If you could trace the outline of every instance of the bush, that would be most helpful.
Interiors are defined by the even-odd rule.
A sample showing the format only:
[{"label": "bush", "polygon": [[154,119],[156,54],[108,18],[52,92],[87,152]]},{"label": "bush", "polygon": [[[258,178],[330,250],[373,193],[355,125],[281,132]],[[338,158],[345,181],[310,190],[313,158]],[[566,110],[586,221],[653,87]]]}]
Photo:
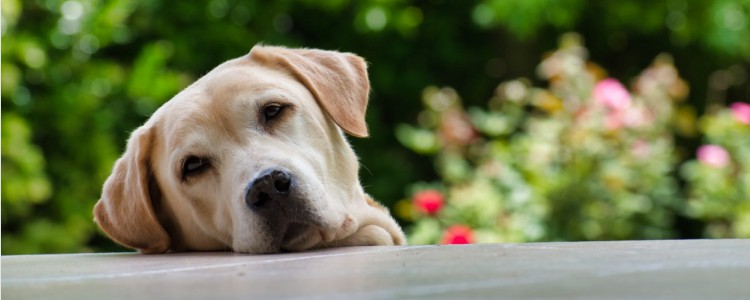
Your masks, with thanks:
[{"label": "bush", "polygon": [[750,237],[750,137],[750,105],[743,103],[735,103],[729,108],[723,108],[701,120],[701,128],[705,135],[706,144],[698,148],[695,159],[689,161],[681,166],[681,174],[687,184],[687,204],[684,212],[690,217],[707,222],[705,237],[715,238],[736,237]]},{"label": "bush", "polygon": [[397,214],[415,222],[409,231],[410,242],[418,244],[464,242],[517,242],[563,240],[655,239],[679,237],[676,218],[688,218],[707,222],[705,237],[750,237],[750,138],[750,121],[745,122],[746,104],[735,104],[734,117],[727,108],[705,117],[700,128],[708,142],[721,145],[707,148],[720,152],[715,160],[700,157],[681,164],[674,133],[684,115],[688,85],[680,77],[668,54],[659,55],[650,66],[633,79],[628,90],[616,79],[608,78],[605,70],[587,59],[587,52],[577,34],[567,34],[561,38],[560,48],[546,57],[537,69],[539,76],[550,83],[547,88],[532,87],[528,79],[511,80],[498,86],[486,109],[474,107],[464,109],[456,92],[450,88],[427,87],[423,94],[424,110],[418,116],[419,126],[402,125],[395,131],[401,143],[413,151],[433,157],[441,181],[428,183],[420,182],[411,187],[414,200],[404,200],[397,205]]}]

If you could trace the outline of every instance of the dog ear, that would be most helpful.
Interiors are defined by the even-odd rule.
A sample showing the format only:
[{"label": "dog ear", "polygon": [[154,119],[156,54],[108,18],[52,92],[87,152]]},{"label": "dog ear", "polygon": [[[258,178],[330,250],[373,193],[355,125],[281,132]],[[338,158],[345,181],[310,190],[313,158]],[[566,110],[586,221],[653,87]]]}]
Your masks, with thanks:
[{"label": "dog ear", "polygon": [[357,137],[368,137],[368,131],[365,120],[367,104],[370,88],[367,72],[367,65],[364,59],[355,54],[311,49],[290,49],[281,47],[263,46],[255,46],[250,52],[250,58],[267,65],[284,68],[288,70],[309,89],[319,104],[345,132]]},{"label": "dog ear", "polygon": [[153,205],[153,197],[160,197],[158,189],[154,183],[150,164],[150,160],[154,137],[154,133],[150,125],[145,125],[134,131],[128,142],[127,150],[116,163],[112,173],[105,182],[101,198],[94,207],[94,213],[95,221],[104,232],[112,239],[125,246],[137,249],[145,254],[163,253],[169,250],[170,244],[170,239],[166,231],[159,222],[155,213]]}]

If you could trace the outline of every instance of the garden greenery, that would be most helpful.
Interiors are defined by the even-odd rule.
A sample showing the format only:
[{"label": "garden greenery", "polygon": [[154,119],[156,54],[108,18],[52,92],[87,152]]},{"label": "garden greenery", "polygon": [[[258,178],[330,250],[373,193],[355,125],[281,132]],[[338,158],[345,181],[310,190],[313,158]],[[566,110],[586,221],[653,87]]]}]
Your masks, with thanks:
[{"label": "garden greenery", "polygon": [[501,83],[485,108],[472,107],[465,109],[458,94],[451,88],[427,87],[423,95],[424,110],[418,116],[419,126],[401,125],[396,132],[400,142],[416,152],[433,157],[440,176],[440,181],[414,184],[412,200],[405,200],[398,207],[400,216],[414,220],[409,236],[410,242],[418,244],[468,242],[509,242],[589,240],[654,239],[678,238],[675,223],[677,218],[695,218],[707,224],[702,237],[723,238],[750,237],[750,104],[738,103],[703,117],[700,128],[707,144],[699,148],[695,158],[683,163],[677,157],[673,132],[675,117],[688,93],[688,85],[679,75],[670,56],[663,54],[656,57],[652,64],[629,82],[630,90],[589,59],[578,34],[567,34],[562,37],[559,49],[545,58],[537,69],[539,76],[548,82],[548,88],[533,87],[526,78]]}]

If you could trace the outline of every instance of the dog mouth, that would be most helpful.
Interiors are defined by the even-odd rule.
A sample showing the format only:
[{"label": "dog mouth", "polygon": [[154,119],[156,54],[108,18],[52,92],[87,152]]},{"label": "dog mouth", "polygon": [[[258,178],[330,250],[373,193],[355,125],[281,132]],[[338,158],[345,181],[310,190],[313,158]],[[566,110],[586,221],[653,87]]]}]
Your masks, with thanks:
[{"label": "dog mouth", "polygon": [[312,225],[298,222],[291,222],[287,227],[286,231],[282,239],[282,245],[293,244],[302,238],[312,229]]},{"label": "dog mouth", "polygon": [[291,252],[307,250],[316,246],[321,241],[319,228],[313,224],[298,222],[290,222],[288,225],[282,237],[280,249],[281,252]]}]

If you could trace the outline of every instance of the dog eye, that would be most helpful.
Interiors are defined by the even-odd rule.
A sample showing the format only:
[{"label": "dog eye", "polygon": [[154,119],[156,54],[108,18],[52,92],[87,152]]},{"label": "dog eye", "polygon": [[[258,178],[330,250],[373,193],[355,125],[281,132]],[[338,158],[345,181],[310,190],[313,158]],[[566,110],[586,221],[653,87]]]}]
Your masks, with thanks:
[{"label": "dog eye", "polygon": [[270,105],[266,105],[263,109],[263,114],[266,121],[270,121],[276,117],[283,111],[284,107],[284,106],[277,104],[268,104]]},{"label": "dog eye", "polygon": [[187,178],[192,176],[197,175],[205,171],[210,167],[210,163],[208,159],[202,157],[194,156],[189,156],[184,160],[182,168],[182,175],[183,179],[187,179]]}]

